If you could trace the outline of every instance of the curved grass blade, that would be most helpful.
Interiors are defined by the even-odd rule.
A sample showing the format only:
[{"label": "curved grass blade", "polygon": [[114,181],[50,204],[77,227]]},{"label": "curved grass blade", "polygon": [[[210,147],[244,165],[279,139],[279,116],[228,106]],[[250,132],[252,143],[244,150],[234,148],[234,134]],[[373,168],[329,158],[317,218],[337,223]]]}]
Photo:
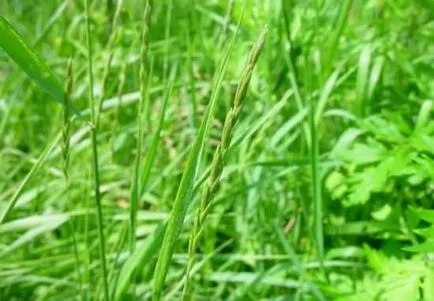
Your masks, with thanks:
[{"label": "curved grass blade", "polygon": [[336,57],[340,39],[347,23],[349,14],[353,4],[354,0],[345,0],[342,5],[334,32],[332,33],[330,38],[328,38],[329,42],[328,52],[325,57],[325,61],[323,62],[324,68],[324,78],[329,76],[330,71],[333,69],[333,63]]},{"label": "curved grass blade", "polygon": [[314,115],[315,121],[315,126],[318,127],[319,125],[328,101],[329,100],[332,93],[337,84],[339,72],[339,70],[335,70],[326,82],[319,98],[319,100],[316,106],[315,117]]},{"label": "curved grass blade", "polygon": [[134,252],[123,265],[120,271],[118,281],[116,285],[116,291],[114,300],[122,300],[122,295],[127,289],[130,283],[133,273],[138,269],[143,267],[143,265],[150,261],[150,260],[157,252],[162,243],[164,232],[166,228],[166,223],[161,223],[157,228],[149,238],[148,238],[142,243],[138,245]]},{"label": "curved grass blade", "polygon": [[64,92],[62,83],[57,78],[51,70],[25,42],[12,26],[0,15],[0,47],[4,49],[15,63],[38,85],[55,100],[63,104],[64,104]]},{"label": "curved grass blade", "polygon": [[[61,215],[47,216],[41,217],[39,225],[33,225],[31,228],[30,226],[28,231],[22,235],[0,252],[0,257],[3,257],[7,255],[16,250],[22,246],[28,243],[38,236],[42,235],[42,234],[53,230],[59,227],[66,222],[70,218],[65,214]],[[24,219],[13,221],[17,223],[22,222],[27,219],[26,218]]]},{"label": "curved grass blade", "polygon": [[172,93],[173,86],[173,82],[170,82],[167,90],[164,101],[157,129],[152,138],[151,144],[148,152],[146,156],[143,168],[141,177],[140,184],[139,196],[142,196],[147,186],[151,171],[157,151],[162,129],[163,127],[166,113],[167,105]]},{"label": "curved grass blade", "polygon": [[12,210],[17,202],[23,191],[25,186],[33,176],[40,169],[42,165],[46,160],[48,156],[54,148],[58,143],[61,137],[61,134],[58,134],[55,138],[44,150],[36,162],[26,176],[19,186],[15,191],[5,208],[0,214],[0,225],[4,222],[8,215]]}]

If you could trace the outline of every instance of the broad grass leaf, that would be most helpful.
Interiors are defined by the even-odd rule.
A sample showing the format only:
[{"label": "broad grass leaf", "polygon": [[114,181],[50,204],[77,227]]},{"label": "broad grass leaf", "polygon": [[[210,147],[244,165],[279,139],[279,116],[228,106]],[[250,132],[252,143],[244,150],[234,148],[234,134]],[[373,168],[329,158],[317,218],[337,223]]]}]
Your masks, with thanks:
[{"label": "broad grass leaf", "polygon": [[45,215],[30,216],[10,221],[11,222],[5,223],[0,225],[0,234],[8,233],[10,232],[26,230],[48,224],[62,223],[69,217],[65,214],[55,214],[47,216]]},{"label": "broad grass leaf", "polygon": [[408,247],[404,248],[405,251],[419,253],[425,253],[434,252],[434,241],[429,241],[424,243],[423,243]]},{"label": "broad grass leaf", "polygon": [[152,235],[138,245],[134,252],[123,265],[119,274],[119,278],[116,284],[115,300],[122,300],[122,295],[126,290],[130,284],[131,278],[135,270],[142,269],[145,264],[149,262],[156,253],[161,246],[163,239],[164,232],[166,228],[166,223],[161,223],[153,233]]},{"label": "broad grass leaf", "polygon": [[45,233],[53,230],[59,227],[68,220],[68,215],[59,215],[57,218],[49,219],[40,225],[29,230],[22,235],[11,244],[9,245],[0,252],[0,257],[5,256],[16,250],[20,247],[28,243],[37,237]]},{"label": "broad grass leaf", "polygon": [[420,218],[428,222],[433,223],[434,223],[434,210],[430,210],[421,208],[412,208],[412,211]]},{"label": "broad grass leaf", "polygon": [[64,103],[64,93],[63,86],[51,70],[42,60],[24,41],[14,28],[0,15],[0,47],[4,49],[15,63],[39,86],[55,100],[61,103]]}]

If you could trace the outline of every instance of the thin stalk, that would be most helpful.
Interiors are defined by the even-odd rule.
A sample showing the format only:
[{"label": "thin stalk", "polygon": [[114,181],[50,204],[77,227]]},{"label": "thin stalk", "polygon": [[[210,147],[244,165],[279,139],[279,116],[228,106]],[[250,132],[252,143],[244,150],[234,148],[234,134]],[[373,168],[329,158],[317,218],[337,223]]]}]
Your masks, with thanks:
[{"label": "thin stalk", "polygon": [[104,67],[102,80],[101,91],[100,95],[97,102],[96,121],[96,127],[99,127],[100,117],[101,113],[105,94],[108,84],[109,77],[112,67],[112,62],[115,50],[114,47],[118,31],[117,30],[117,25],[122,7],[123,0],[120,1],[119,0],[111,23],[111,32],[107,43],[105,47],[108,53],[108,58]]},{"label": "thin stalk", "polygon": [[321,179],[319,165],[319,142],[317,134],[317,128],[315,122],[315,108],[314,101],[310,100],[309,120],[310,126],[311,140],[310,157],[312,177],[312,195],[314,202],[314,231],[316,240],[317,248],[318,255],[321,268],[324,273],[324,250],[323,217],[323,205],[321,189]]},{"label": "thin stalk", "polygon": [[194,74],[194,64],[195,42],[195,27],[196,23],[195,16],[195,0],[190,0],[190,4],[193,9],[190,10],[188,28],[187,42],[188,46],[188,54],[187,58],[189,83],[191,92],[190,93],[191,102],[192,110],[192,114],[189,115],[191,119],[191,124],[196,132],[198,128],[198,108],[196,96],[196,89],[195,91],[196,84],[196,80]]},{"label": "thin stalk", "polygon": [[91,110],[91,132],[92,154],[93,156],[92,163],[94,182],[95,204],[96,202],[97,217],[98,237],[99,241],[100,257],[104,290],[104,297],[106,301],[110,301],[110,297],[108,285],[107,272],[107,267],[105,255],[105,242],[103,222],[103,217],[101,201],[99,170],[98,155],[97,140],[98,128],[96,122],[97,122],[95,108],[95,101],[93,87],[94,82],[93,78],[92,59],[91,38],[89,6],[89,0],[85,0],[86,30],[88,57],[88,68],[89,90],[89,95]]},{"label": "thin stalk", "polygon": [[169,42],[170,36],[170,30],[172,17],[173,1],[174,0],[168,0],[167,7],[166,21],[165,28],[165,55],[163,64],[163,76],[164,80],[168,81],[169,72],[168,74],[169,68],[169,62],[170,44],[170,40]]},{"label": "thin stalk", "polygon": [[[64,164],[63,171],[65,179],[65,186],[67,202],[70,204],[70,194],[69,190],[70,184],[69,170],[70,162],[70,142],[72,121],[70,111],[70,103],[71,99],[73,82],[72,67],[72,60],[69,58],[67,66],[67,76],[65,84],[65,96],[63,136],[62,152],[63,156],[63,160]],[[85,300],[86,297],[83,288],[83,278],[80,271],[80,263],[78,249],[78,244],[77,239],[75,233],[75,229],[74,224],[72,221],[72,215],[70,215],[68,219],[69,228],[73,242],[73,248],[76,264],[77,278],[79,282],[80,293],[82,294],[82,300]]]},{"label": "thin stalk", "polygon": [[340,12],[338,20],[336,25],[336,29],[333,33],[330,39],[330,44],[327,50],[328,52],[325,58],[324,67],[324,71],[323,78],[327,78],[332,69],[332,65],[337,53],[337,51],[339,44],[339,40],[341,37],[344,29],[346,25],[351,8],[354,0],[345,0]]},{"label": "thin stalk", "polygon": [[[144,13],[144,20],[143,29],[141,37],[141,49],[140,53],[141,57],[140,61],[139,80],[140,93],[138,114],[137,117],[138,127],[137,150],[132,183],[130,201],[130,217],[129,246],[131,255],[134,254],[136,247],[136,238],[137,218],[138,204],[141,194],[140,186],[141,182],[140,172],[142,151],[146,120],[149,114],[148,84],[149,86],[148,77],[146,74],[146,69],[148,64],[147,57],[149,38],[149,33],[151,10],[150,0],[146,1]],[[133,294],[132,298],[135,299],[135,284],[132,285]]]},{"label": "thin stalk", "polygon": [[232,14],[235,6],[235,0],[229,0],[228,5],[227,3],[227,8],[224,20],[224,24],[221,30],[221,32],[218,40],[217,49],[222,49],[223,44],[227,37],[228,31],[229,26],[232,18]]},{"label": "thin stalk", "polygon": [[137,151],[137,155],[134,170],[131,195],[130,218],[130,239],[129,241],[131,254],[134,252],[136,243],[136,235],[135,237],[136,230],[137,218],[138,202],[140,198],[140,176],[141,156],[143,145],[143,139],[146,115],[148,115],[149,106],[147,94],[148,84],[148,78],[146,75],[147,58],[150,20],[151,10],[150,2],[146,0],[146,4],[144,14],[144,23],[142,35],[140,72],[139,77],[140,95],[138,115],[138,126],[139,130],[138,134]]},{"label": "thin stalk", "polygon": [[111,141],[110,146],[111,144],[111,151],[113,157],[115,153],[115,151],[114,142],[116,137],[117,131],[118,126],[119,128],[120,120],[120,111],[125,83],[126,75],[125,77],[126,72],[126,68],[127,64],[123,63],[121,67],[121,69],[119,77],[119,82],[117,92],[117,106],[116,106],[113,119],[114,119],[114,121],[112,125],[112,135],[110,139]]}]

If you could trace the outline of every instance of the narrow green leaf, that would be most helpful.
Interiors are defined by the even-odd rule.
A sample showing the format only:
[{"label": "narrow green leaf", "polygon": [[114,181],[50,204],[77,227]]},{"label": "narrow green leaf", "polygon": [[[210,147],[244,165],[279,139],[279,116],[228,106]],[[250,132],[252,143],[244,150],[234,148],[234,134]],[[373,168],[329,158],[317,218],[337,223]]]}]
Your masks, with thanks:
[{"label": "narrow green leaf", "polygon": [[28,230],[28,229],[51,223],[56,223],[56,222],[65,220],[68,216],[65,214],[56,214],[52,215],[44,215],[30,216],[14,220],[0,225],[0,234],[2,234],[15,231]]},{"label": "narrow green leaf", "polygon": [[208,278],[210,281],[220,283],[238,283],[246,285],[251,285],[255,283],[259,283],[264,285],[268,285],[272,287],[291,288],[305,288],[310,284],[301,282],[296,280],[283,278],[278,276],[270,275],[266,275],[265,273],[239,272],[213,272]]},{"label": "narrow green leaf", "polygon": [[156,254],[162,243],[163,239],[164,232],[166,228],[166,223],[161,223],[153,233],[153,234],[140,244],[137,247],[134,252],[123,265],[119,274],[119,279],[116,286],[115,300],[120,300],[123,294],[129,286],[131,279],[131,277],[136,270],[143,268],[145,264],[149,262],[154,255]]},{"label": "narrow green leaf", "polygon": [[333,63],[337,54],[338,47],[339,45],[339,41],[341,37],[348,20],[349,13],[353,4],[354,0],[345,0],[342,6],[335,29],[330,38],[328,38],[330,42],[328,49],[327,56],[326,54],[324,64],[325,77],[329,75],[329,71],[333,69]]},{"label": "narrow green leaf", "polygon": [[383,73],[385,60],[384,57],[377,57],[375,60],[371,69],[368,86],[367,89],[367,99],[372,100],[376,88],[379,83],[380,80]]},{"label": "narrow green leaf", "polygon": [[315,117],[315,126],[318,127],[320,123],[322,117],[326,106],[331,94],[332,93],[334,88],[336,87],[338,78],[339,72],[337,69],[329,78],[325,84],[323,89],[322,89],[320,97],[318,102],[316,106]]},{"label": "narrow green leaf", "polygon": [[229,150],[229,152],[235,149],[241,145],[245,141],[252,137],[262,127],[268,122],[274,118],[284,107],[287,103],[288,99],[292,94],[287,94],[288,97],[283,97],[283,99],[277,103],[266,112],[261,118],[250,124],[248,128],[241,131],[233,138]]},{"label": "narrow green leaf", "polygon": [[369,44],[363,47],[360,55],[357,75],[356,90],[357,99],[357,103],[359,107],[359,114],[362,118],[367,114],[369,110],[368,98],[368,86],[370,70],[371,58],[371,48]]},{"label": "narrow green leaf", "polygon": [[307,116],[308,111],[307,109],[303,109],[293,116],[279,128],[271,138],[270,140],[270,144],[274,147],[278,145],[281,140],[289,139],[288,138],[289,134],[291,130],[292,130],[302,122],[303,122],[306,116]]},{"label": "narrow green leaf", "polygon": [[9,201],[6,206],[0,214],[0,225],[4,222],[10,212],[11,212],[23,191],[25,186],[33,176],[34,174],[38,172],[40,168],[59,141],[61,136],[61,132],[60,134],[56,136],[54,140],[49,144],[46,147],[36,162],[21,183],[17,188]]},{"label": "narrow green leaf", "polygon": [[408,247],[405,247],[404,250],[410,252],[421,253],[434,252],[434,241],[430,241],[416,245]]},{"label": "narrow green leaf", "polygon": [[420,218],[428,222],[433,223],[434,223],[434,210],[430,210],[421,208],[418,208],[412,207],[413,212]]},{"label": "narrow green leaf", "polygon": [[140,197],[143,194],[148,182],[150,174],[154,161],[156,153],[158,149],[158,144],[160,140],[161,133],[164,123],[166,112],[167,105],[172,93],[173,83],[170,83],[165,96],[161,113],[159,121],[158,126],[152,138],[151,144],[146,156],[144,165],[142,171],[140,187],[139,193]]},{"label": "narrow green leaf", "polygon": [[53,230],[59,227],[68,220],[68,216],[64,214],[61,218],[48,219],[41,225],[31,229],[22,235],[11,244],[6,247],[0,254],[0,257],[7,255],[27,243],[31,241],[36,237],[42,234]]},{"label": "narrow green leaf", "polygon": [[24,41],[11,25],[0,15],[0,47],[4,49],[19,67],[38,85],[55,100],[63,104],[64,104],[64,93],[63,86],[51,70],[41,59]]}]

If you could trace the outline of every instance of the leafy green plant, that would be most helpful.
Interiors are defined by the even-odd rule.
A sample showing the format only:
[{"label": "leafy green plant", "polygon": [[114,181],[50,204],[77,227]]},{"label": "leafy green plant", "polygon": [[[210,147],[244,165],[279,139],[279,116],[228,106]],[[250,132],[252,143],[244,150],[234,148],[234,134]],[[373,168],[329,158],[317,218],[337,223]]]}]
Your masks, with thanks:
[{"label": "leafy green plant", "polygon": [[421,259],[417,257],[405,260],[399,260],[387,257],[380,252],[366,248],[367,258],[370,266],[376,274],[365,277],[358,285],[357,292],[347,297],[343,297],[336,299],[341,301],[346,300],[377,300],[384,301],[401,300],[418,301],[422,300],[427,301],[433,300],[434,296],[433,285],[434,269]]},{"label": "leafy green plant", "polygon": [[432,137],[434,128],[432,121],[423,122],[424,126],[416,126],[411,129],[406,123],[399,119],[395,121],[388,119],[392,116],[389,113],[389,118],[385,116],[372,116],[362,121],[359,128],[351,128],[342,134],[331,153],[332,158],[340,160],[345,163],[338,169],[329,174],[326,185],[331,193],[332,198],[342,200],[342,204],[346,207],[365,205],[377,197],[384,196],[392,202],[412,200],[413,204],[428,205],[430,196],[433,176],[432,171],[433,163],[432,159],[434,142]]}]

